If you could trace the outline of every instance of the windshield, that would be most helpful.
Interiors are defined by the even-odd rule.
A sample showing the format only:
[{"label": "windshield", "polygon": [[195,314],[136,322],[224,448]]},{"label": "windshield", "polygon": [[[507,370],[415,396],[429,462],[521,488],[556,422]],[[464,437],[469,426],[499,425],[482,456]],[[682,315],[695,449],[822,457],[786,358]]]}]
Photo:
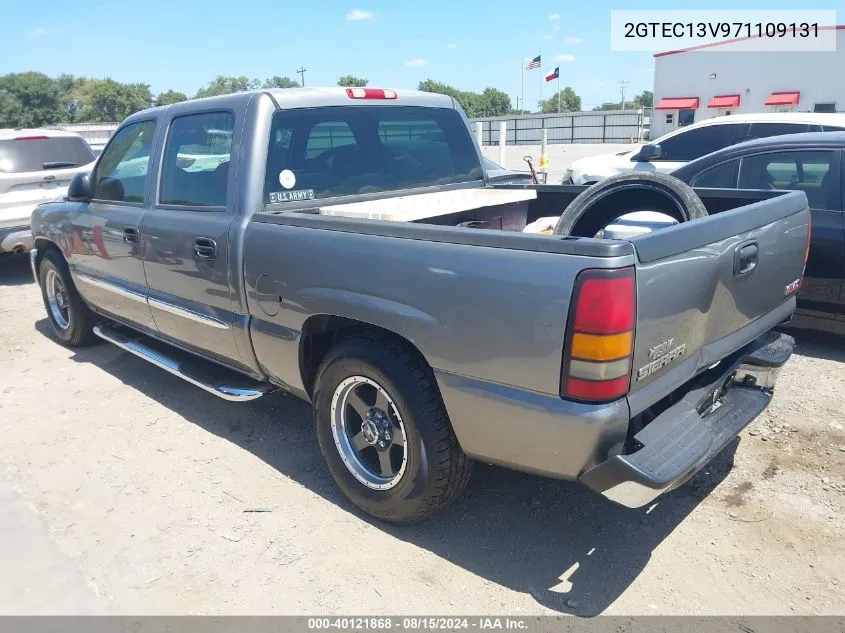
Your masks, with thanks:
[{"label": "windshield", "polygon": [[49,169],[64,168],[87,164],[95,160],[95,155],[82,137],[50,137],[38,136],[7,140],[0,140],[0,172],[7,173],[16,173],[38,171]]},{"label": "windshield", "polygon": [[267,202],[283,202],[391,191],[453,183],[483,181],[483,174],[475,146],[463,121],[456,110],[440,108],[365,106],[289,110],[279,112],[274,116],[267,165],[265,194]]}]

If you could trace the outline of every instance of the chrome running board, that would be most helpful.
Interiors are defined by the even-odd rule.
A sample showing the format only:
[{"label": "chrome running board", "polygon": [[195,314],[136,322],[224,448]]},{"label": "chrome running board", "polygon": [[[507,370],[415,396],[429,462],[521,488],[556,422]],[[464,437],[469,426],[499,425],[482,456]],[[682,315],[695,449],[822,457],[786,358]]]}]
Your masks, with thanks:
[{"label": "chrome running board", "polygon": [[273,385],[253,380],[234,371],[220,366],[118,325],[102,322],[95,325],[93,329],[95,335],[148,362],[224,400],[240,402],[253,400],[278,389]]}]

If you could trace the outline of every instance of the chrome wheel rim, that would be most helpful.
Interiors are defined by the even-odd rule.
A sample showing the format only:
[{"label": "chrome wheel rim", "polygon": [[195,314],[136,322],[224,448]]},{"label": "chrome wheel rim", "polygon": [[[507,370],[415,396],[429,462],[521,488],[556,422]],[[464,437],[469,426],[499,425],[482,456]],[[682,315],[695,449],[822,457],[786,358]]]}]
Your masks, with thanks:
[{"label": "chrome wheel rim", "polygon": [[397,485],[404,475],[407,463],[406,434],[404,424],[394,402],[385,389],[374,381],[363,376],[352,376],[341,382],[333,394],[331,406],[332,433],[337,450],[348,470],[361,483],[372,490],[387,490]]},{"label": "chrome wheel rim", "polygon": [[51,316],[56,326],[65,331],[69,326],[70,322],[68,306],[69,305],[67,292],[60,276],[56,270],[49,270],[45,280],[45,284],[48,302]]}]

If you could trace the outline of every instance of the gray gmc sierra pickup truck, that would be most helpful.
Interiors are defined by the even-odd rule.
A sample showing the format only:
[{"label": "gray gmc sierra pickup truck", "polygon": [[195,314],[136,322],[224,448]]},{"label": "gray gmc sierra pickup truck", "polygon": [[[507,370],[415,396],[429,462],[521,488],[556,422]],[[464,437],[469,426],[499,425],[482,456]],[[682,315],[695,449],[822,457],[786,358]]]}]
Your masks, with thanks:
[{"label": "gray gmc sierra pickup truck", "polygon": [[136,113],[121,124],[90,173],[73,178],[66,200],[41,204],[32,215],[32,265],[56,338],[73,347],[104,339],[224,399],[245,402],[281,388],[313,403],[315,433],[329,470],[343,493],[368,514],[398,523],[421,520],[442,508],[466,487],[473,459],[576,481],[624,505],[639,507],[688,480],[769,404],[777,372],[793,351],[794,341],[772,329],[791,318],[805,263],[810,226],[806,196],[792,191],[754,203],[748,192],[696,190],[711,215],[623,241],[524,233],[521,229],[537,218],[560,214],[584,186],[490,186],[465,115],[452,99],[443,95],[364,88],[259,91],[191,101]]}]

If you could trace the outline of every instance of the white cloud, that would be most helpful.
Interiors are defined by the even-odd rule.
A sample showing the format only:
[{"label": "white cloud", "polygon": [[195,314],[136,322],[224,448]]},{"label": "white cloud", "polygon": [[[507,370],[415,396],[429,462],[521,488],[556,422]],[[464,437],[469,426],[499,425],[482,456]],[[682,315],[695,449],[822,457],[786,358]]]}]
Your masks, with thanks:
[{"label": "white cloud", "polygon": [[548,41],[549,40],[550,40],[554,37],[550,34],[545,34],[544,36],[543,34],[543,39]]},{"label": "white cloud", "polygon": [[416,58],[408,61],[404,64],[408,67],[423,67],[428,65],[428,60],[420,58]]},{"label": "white cloud", "polygon": [[555,31],[560,30],[560,26],[556,24],[553,24],[552,27]]},{"label": "white cloud", "polygon": [[453,43],[450,43],[446,45],[446,48],[450,49],[454,49],[457,48],[457,45]]},{"label": "white cloud", "polygon": [[580,37],[570,36],[565,38],[565,40],[566,44],[573,45],[581,44],[584,40]]},{"label": "white cloud", "polygon": [[359,9],[354,9],[346,14],[346,19],[352,21],[368,20],[374,17],[374,15],[372,12],[366,11]]},{"label": "white cloud", "polygon": [[553,57],[553,61],[558,62],[574,62],[576,58],[571,54],[561,54]]},{"label": "white cloud", "polygon": [[34,30],[33,33],[34,36],[39,37],[46,35],[48,33],[48,29],[45,27],[39,27]]},{"label": "white cloud", "polygon": [[560,18],[560,14],[558,13],[553,13],[549,15],[548,19],[551,20],[559,20]]}]

